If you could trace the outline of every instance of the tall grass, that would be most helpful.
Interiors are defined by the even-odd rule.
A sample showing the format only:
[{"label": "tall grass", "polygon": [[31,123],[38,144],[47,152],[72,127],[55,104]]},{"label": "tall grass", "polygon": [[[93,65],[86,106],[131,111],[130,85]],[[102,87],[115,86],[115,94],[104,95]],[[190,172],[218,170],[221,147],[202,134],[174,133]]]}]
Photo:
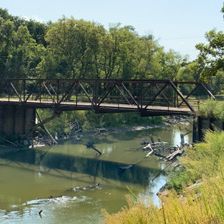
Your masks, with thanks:
[{"label": "tall grass", "polygon": [[[189,150],[186,156],[182,158],[181,162],[185,168],[182,172],[178,172],[184,174],[190,179],[184,178],[182,180],[182,184],[183,186],[182,191],[177,194],[176,190],[171,190],[168,196],[161,196],[161,207],[157,208],[151,204],[147,207],[140,203],[130,204],[128,208],[124,208],[119,212],[113,215],[107,214],[105,216],[105,223],[110,224],[180,224],[213,224],[224,223],[224,133],[214,133],[208,132],[205,137],[205,142],[198,144],[192,149]],[[201,184],[188,186],[199,179]]]},{"label": "tall grass", "polygon": [[180,160],[180,161],[183,166],[182,170],[178,172],[174,172],[170,179],[168,183],[168,188],[173,188],[177,191],[181,190],[182,188],[195,182],[203,178],[208,178],[216,175],[217,171],[220,175],[224,170],[224,132],[207,132],[205,136],[204,142],[196,145],[191,149],[188,150],[187,155]]}]

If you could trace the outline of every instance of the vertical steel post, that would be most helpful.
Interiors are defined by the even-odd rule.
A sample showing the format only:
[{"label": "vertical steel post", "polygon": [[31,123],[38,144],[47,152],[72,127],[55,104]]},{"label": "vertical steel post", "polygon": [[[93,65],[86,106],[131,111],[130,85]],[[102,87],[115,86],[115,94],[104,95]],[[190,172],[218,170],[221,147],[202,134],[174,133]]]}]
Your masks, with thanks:
[{"label": "vertical steel post", "polygon": [[59,102],[59,97],[60,85],[60,81],[61,80],[57,79],[57,97],[56,95],[57,101],[57,105]]},{"label": "vertical steel post", "polygon": [[23,102],[25,102],[26,98],[26,81],[27,80],[23,79]]}]

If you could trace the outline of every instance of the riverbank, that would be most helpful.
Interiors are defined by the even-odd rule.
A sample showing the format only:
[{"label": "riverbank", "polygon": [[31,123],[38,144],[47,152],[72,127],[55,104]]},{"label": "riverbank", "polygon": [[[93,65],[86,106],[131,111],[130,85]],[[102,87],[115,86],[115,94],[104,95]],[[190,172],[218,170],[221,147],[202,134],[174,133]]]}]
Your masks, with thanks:
[{"label": "riverbank", "polygon": [[153,204],[150,203],[146,206],[138,202],[134,202],[120,212],[113,215],[105,214],[105,223],[109,224],[140,223],[146,224],[150,223],[154,224],[167,223],[177,224],[184,223],[189,224],[196,223],[200,224],[211,223],[224,223],[224,208],[223,204],[224,198],[224,182],[223,178],[224,166],[224,152],[223,148],[224,142],[224,132],[218,133],[212,133],[208,132],[205,137],[205,142],[196,144],[193,149],[189,149],[186,154],[181,160],[182,165],[176,172],[172,174],[168,183],[169,185],[169,193],[160,196],[161,202],[160,208],[156,208]]},{"label": "riverbank", "polygon": [[[37,137],[34,140],[34,148],[37,147],[54,144],[52,145],[58,144],[71,143],[78,144],[83,141],[94,141],[93,139],[104,137],[104,136],[113,134],[118,135],[120,133],[136,131],[148,130],[157,128],[161,128],[172,127],[173,125],[177,125],[185,127],[185,128],[190,125],[191,121],[190,117],[180,116],[171,116],[169,117],[163,117],[163,119],[160,118],[155,120],[155,122],[142,122],[146,119],[144,119],[140,122],[134,123],[130,125],[123,124],[116,127],[116,123],[110,126],[106,126],[90,128],[86,129],[79,125],[78,124],[78,129],[74,130],[71,128],[69,131],[58,134],[59,133],[53,131],[50,123],[48,127],[51,132],[51,137],[55,138],[53,142],[49,139],[49,135],[44,134],[41,138]],[[189,130],[185,131],[189,133]]]}]

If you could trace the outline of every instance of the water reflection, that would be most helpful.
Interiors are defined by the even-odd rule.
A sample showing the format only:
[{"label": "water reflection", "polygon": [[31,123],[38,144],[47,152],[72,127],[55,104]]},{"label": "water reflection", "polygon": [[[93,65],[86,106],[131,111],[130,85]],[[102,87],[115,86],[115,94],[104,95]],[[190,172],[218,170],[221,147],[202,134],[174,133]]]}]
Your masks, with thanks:
[{"label": "water reflection", "polygon": [[178,145],[179,147],[181,144],[182,139],[181,141],[181,136],[182,134],[183,138],[184,143],[188,143],[188,144],[190,143],[189,134],[185,134],[187,133],[183,131],[181,131],[177,129],[178,130],[174,130],[172,131],[173,135],[173,145],[176,146]]},{"label": "water reflection", "polygon": [[[93,223],[100,223],[101,217],[101,209],[104,208],[110,212],[117,212],[122,206],[126,205],[125,195],[131,192],[135,194],[138,198],[146,203],[150,198],[158,206],[159,201],[155,194],[167,179],[160,172],[162,164],[156,157],[145,158],[145,152],[138,149],[141,141],[144,139],[149,139],[151,135],[156,139],[169,142],[173,145],[180,145],[180,134],[185,132],[178,129],[173,129],[155,128],[155,129],[107,135],[95,140],[96,146],[104,153],[99,158],[94,151],[89,150],[82,144],[67,144],[50,148],[30,150],[9,154],[2,155],[0,162],[1,166],[0,173],[0,189],[1,193],[0,198],[0,223],[75,223]],[[101,188],[91,188],[85,187],[99,183]],[[185,142],[189,141],[191,135],[186,135]],[[74,191],[74,187],[81,187],[79,191]],[[42,210],[42,220],[38,213]]]},{"label": "water reflection", "polygon": [[56,153],[51,152],[43,158],[42,156],[43,152],[38,150],[29,150],[25,151],[12,154],[8,154],[1,157],[10,161],[20,163],[23,167],[25,164],[32,165],[40,165],[40,167],[38,175],[41,175],[41,172],[47,171],[47,168],[51,169],[62,170],[86,174],[93,176],[117,180],[124,182],[138,183],[145,186],[148,185],[148,181],[149,173],[152,175],[157,173],[159,168],[150,168],[144,167],[137,165],[128,165],[121,163],[111,161],[101,160],[97,158],[86,158]]}]

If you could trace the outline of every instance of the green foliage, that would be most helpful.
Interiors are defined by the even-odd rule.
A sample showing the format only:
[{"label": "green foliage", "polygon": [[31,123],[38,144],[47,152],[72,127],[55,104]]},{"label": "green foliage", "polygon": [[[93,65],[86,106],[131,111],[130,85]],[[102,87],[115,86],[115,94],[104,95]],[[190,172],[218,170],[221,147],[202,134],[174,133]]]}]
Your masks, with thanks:
[{"label": "green foliage", "polygon": [[167,183],[167,189],[173,189],[177,192],[181,192],[185,186],[192,184],[196,179],[196,177],[192,177],[191,173],[187,171],[185,170],[187,169],[183,169],[181,170],[172,172],[169,177],[169,181]]},{"label": "green foliage", "polygon": [[48,25],[32,20],[28,20],[30,21],[25,21],[25,24],[23,25],[26,25],[29,31],[29,32],[34,40],[39,44],[41,44],[45,46],[46,46],[45,36],[48,28]]},{"label": "green foliage", "polygon": [[198,64],[197,61],[192,61],[194,62],[187,63],[183,63],[179,70],[178,70],[176,78],[179,81],[198,81],[200,77],[199,71],[200,69]]},{"label": "green foliage", "polygon": [[155,56],[155,62],[153,63],[159,63],[157,68],[154,72],[153,74],[157,74],[157,78],[160,79],[169,79],[173,80],[176,79],[177,74],[179,69],[180,69],[182,62],[186,59],[184,59],[177,53],[171,50],[166,53],[162,50],[164,49],[159,49],[161,50],[158,50]]},{"label": "green foliage", "polygon": [[224,103],[223,101],[207,100],[207,101],[200,104],[199,113],[201,116],[208,117],[213,117],[221,120],[224,121]]},{"label": "green foliage", "polygon": [[168,185],[169,188],[173,188],[178,191],[182,190],[186,186],[196,182],[198,180],[211,177],[218,175],[223,172],[224,156],[224,149],[223,145],[224,141],[224,132],[218,133],[220,132],[211,133],[213,132],[207,132],[205,136],[205,142],[197,144],[191,149],[187,150],[187,155],[181,159],[181,163],[184,168],[177,172],[172,173],[169,180]]},{"label": "green foliage", "polygon": [[69,19],[64,18],[55,23],[52,23],[48,30],[45,38],[48,44],[47,49],[47,55],[42,61],[39,67],[41,73],[47,77],[86,78],[121,78],[125,79],[140,78],[174,78],[182,60],[181,57],[172,51],[165,53],[161,47],[154,41],[152,37],[140,37],[135,31],[133,27],[128,26],[122,27],[118,25],[111,27],[108,31],[98,24],[81,20]]},{"label": "green foliage", "polygon": [[28,21],[21,18],[12,16],[5,10],[0,9],[0,67],[1,73],[5,78],[24,77],[73,78],[119,78],[126,79],[149,78],[165,78],[174,79],[183,59],[177,53],[170,51],[166,53],[150,35],[142,37],[137,34],[132,26],[126,26],[116,25],[106,30],[102,25],[92,22],[70,18],[63,18],[53,23],[45,24],[31,20]]},{"label": "green foliage", "polygon": [[[80,129],[81,128],[85,126],[87,121],[85,111],[77,111],[73,112],[69,111],[70,112],[65,112],[63,113],[59,116],[55,118],[51,121],[46,124],[47,129],[49,130],[51,134],[55,135],[57,132],[57,135],[62,136],[64,136],[64,134],[70,134],[72,124],[74,124],[77,120],[80,125]],[[43,120],[52,116],[53,114],[54,113],[50,110],[43,110],[39,109],[38,112],[41,118],[41,120]]]},{"label": "green foliage", "polygon": [[99,53],[102,47],[102,42],[104,38],[105,32],[104,28],[100,25],[82,20],[68,19],[63,18],[57,22],[51,24],[49,28],[45,37],[48,44],[47,49],[47,59],[44,60],[43,65],[43,72],[46,77],[54,77],[56,74],[56,77],[71,78],[79,78],[83,77],[88,78],[93,78],[98,76],[97,72],[99,61]]},{"label": "green foliage", "polygon": [[44,48],[43,46],[36,43],[36,42],[31,36],[27,27],[23,25],[19,26],[17,31],[14,35],[13,40],[13,47],[6,63],[6,74],[8,74],[14,78],[17,77],[29,77],[31,78],[36,76],[36,67],[40,61],[42,57],[40,56],[44,54]]},{"label": "green foliage", "polygon": [[204,80],[210,80],[212,76],[216,76],[217,72],[222,71],[223,73],[224,64],[223,60],[224,52],[224,33],[221,31],[211,30],[206,34],[206,38],[208,42],[209,43],[203,44],[197,44],[196,47],[200,52],[198,59],[198,63],[201,68],[201,78]]},{"label": "green foliage", "polygon": [[[69,134],[71,127],[74,122],[78,122],[80,126],[83,130],[88,130],[96,128],[105,128],[126,127],[136,125],[150,125],[159,124],[163,121],[161,117],[147,117],[141,118],[138,114],[134,113],[129,113],[107,114],[97,114],[91,111],[71,111],[69,112],[63,112],[60,116],[55,118],[51,121],[46,124],[46,128],[47,127],[51,134],[55,135],[56,133],[59,135]],[[37,110],[42,120],[47,119],[45,118],[51,117],[53,112],[49,110]]]},{"label": "green foliage", "polygon": [[102,25],[92,22],[70,18],[63,18],[53,23],[46,24],[30,20],[28,21],[18,17],[11,16],[6,10],[0,9],[0,68],[1,74],[4,78],[35,77],[42,78],[46,77],[51,78],[110,78],[135,79],[142,78],[146,79],[150,78],[159,79],[175,79],[179,69],[183,60],[176,52],[171,51],[167,52],[155,41],[151,35],[147,36],[139,36],[131,26],[122,26],[118,24],[106,30]]},{"label": "green foliage", "polygon": [[45,52],[45,48],[42,44],[38,44],[31,34],[27,26],[28,22],[22,20],[15,17],[10,16],[7,11],[1,10],[0,13],[0,66],[1,76],[4,78],[34,77],[37,75],[36,70],[37,65],[39,64]]}]

